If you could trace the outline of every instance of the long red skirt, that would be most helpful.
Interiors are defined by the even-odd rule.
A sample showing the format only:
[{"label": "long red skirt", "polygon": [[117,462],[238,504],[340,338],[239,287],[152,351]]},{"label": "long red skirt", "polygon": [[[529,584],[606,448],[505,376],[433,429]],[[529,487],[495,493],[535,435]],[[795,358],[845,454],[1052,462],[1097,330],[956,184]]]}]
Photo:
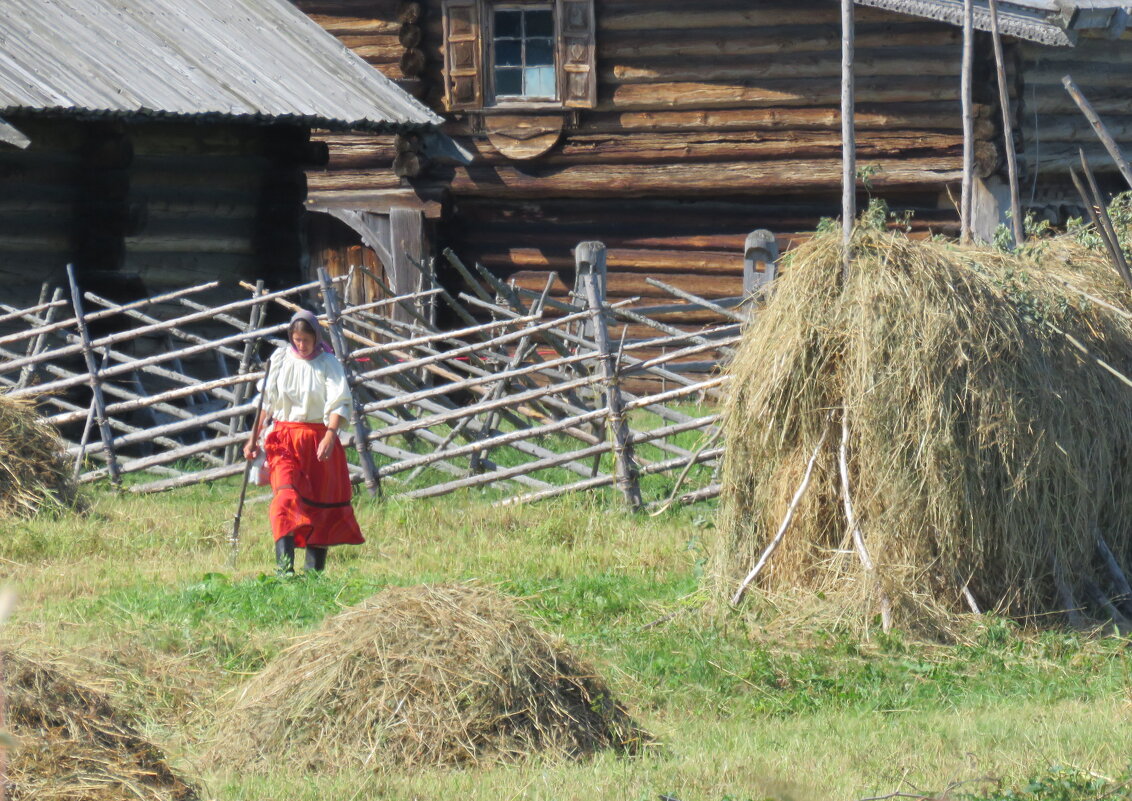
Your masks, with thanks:
[{"label": "long red skirt", "polygon": [[328,429],[321,423],[276,422],[265,439],[266,461],[274,494],[270,509],[270,518],[274,539],[294,535],[296,547],[323,547],[344,544],[360,544],[365,541],[351,508],[352,489],[343,447],[336,437],[330,457],[325,463],[317,460],[317,447]]}]

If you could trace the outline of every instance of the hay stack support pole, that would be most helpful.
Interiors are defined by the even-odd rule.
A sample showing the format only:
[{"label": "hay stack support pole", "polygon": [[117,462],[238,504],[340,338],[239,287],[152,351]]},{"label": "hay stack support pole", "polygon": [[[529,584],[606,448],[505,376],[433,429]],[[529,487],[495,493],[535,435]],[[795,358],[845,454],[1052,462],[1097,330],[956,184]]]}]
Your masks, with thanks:
[{"label": "hay stack support pole", "polygon": [[1132,611],[1132,589],[1122,569],[1101,533],[1097,530],[1095,534],[1097,552],[1104,563],[1112,581],[1113,585],[1117,592],[1116,603],[1126,612]]},{"label": "hay stack support pole", "polygon": [[974,113],[972,96],[974,43],[973,18],[973,0],[964,0],[963,19],[963,45],[961,75],[961,103],[963,123],[963,173],[960,210],[961,216],[960,242],[969,243],[972,237],[973,194],[974,186]]},{"label": "hay stack support pole", "polygon": [[[1105,242],[1111,258],[1115,267],[1127,285],[1132,289],[1132,276],[1106,206],[1083,148],[1079,148],[1079,156],[1082,169],[1086,179],[1092,201],[1091,205],[1095,207],[1096,215],[1100,223],[1098,230]],[[1081,188],[1074,177],[1075,184],[1081,193]]]},{"label": "hay stack support pole", "polygon": [[1065,566],[1055,554],[1052,561],[1054,583],[1065,614],[1072,628],[1081,628],[1084,624],[1084,620],[1072,588],[1067,578]]},{"label": "hay stack support pole", "polygon": [[589,307],[593,336],[599,352],[608,412],[606,420],[614,455],[614,472],[617,485],[631,511],[637,512],[642,505],[637,469],[634,463],[632,442],[625,416],[624,402],[619,385],[618,367],[610,346],[606,317],[603,310],[603,298],[605,283],[606,246],[600,242],[581,242],[576,248],[576,261],[578,265],[578,279]]},{"label": "hay stack support pole", "polygon": [[113,442],[114,437],[107,418],[105,401],[102,391],[101,374],[95,362],[94,351],[91,344],[91,339],[84,315],[82,297],[78,287],[73,265],[67,264],[67,273],[77,325],[82,345],[81,347],[89,376],[89,382],[92,390],[95,413],[108,463],[111,481],[115,488],[121,488],[121,476]]},{"label": "hay stack support pole", "polygon": [[998,91],[1003,123],[1004,146],[1006,150],[1011,201],[1012,229],[1016,248],[1024,242],[1023,221],[1021,211],[1017,159],[1014,144],[1009,95],[1007,86],[1003,51],[998,23],[997,0],[988,0],[988,9],[990,17],[991,31],[997,76]]},{"label": "hay stack support pole", "polygon": [[[357,395],[358,382],[355,377],[341,325],[337,294],[325,267],[320,267],[318,271],[326,317],[334,346],[346,370],[348,382],[353,391],[351,400],[350,415],[354,431],[355,440],[358,444],[367,442],[369,430],[365,417],[360,412],[360,401]],[[371,496],[376,496],[380,489],[379,479],[373,461],[372,453],[367,447],[358,447],[357,450],[367,490]]]},{"label": "hay stack support pole", "polygon": [[1070,75],[1066,74],[1062,79],[1063,86],[1086,118],[1118,168],[1128,185],[1132,188],[1132,167],[1125,158],[1118,144]]},{"label": "hay stack support pole", "polygon": [[875,565],[869,553],[853,506],[849,479],[848,458],[849,429],[847,412],[843,409],[841,424],[841,441],[838,453],[838,461],[841,480],[842,498],[847,522],[853,541],[855,549],[869,579],[877,588],[879,594],[882,628],[885,633],[890,632],[892,625],[891,603],[880,581]]},{"label": "hay stack support pole", "polygon": [[802,480],[790,502],[782,521],[775,535],[765,549],[752,569],[741,583],[731,600],[731,605],[736,607],[748,587],[757,577],[778,547],[786,534],[795,512],[810,483],[815,465],[828,434],[829,427],[828,420],[807,463]]},{"label": "hay stack support pole", "polygon": [[854,0],[841,0],[842,54],[841,77],[842,189],[842,234],[843,256],[842,267],[844,280],[848,279],[851,262],[850,246],[856,214],[856,166],[854,100]]}]

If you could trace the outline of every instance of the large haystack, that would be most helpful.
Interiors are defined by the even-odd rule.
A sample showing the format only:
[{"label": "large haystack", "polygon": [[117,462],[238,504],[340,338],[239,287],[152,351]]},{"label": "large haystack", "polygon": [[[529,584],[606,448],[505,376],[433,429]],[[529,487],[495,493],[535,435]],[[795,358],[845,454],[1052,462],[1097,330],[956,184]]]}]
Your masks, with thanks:
[{"label": "large haystack", "polygon": [[143,801],[192,801],[198,798],[197,790],[173,773],[160,751],[140,735],[128,716],[117,710],[105,695],[67,676],[60,668],[16,654],[4,655],[4,682],[7,695],[7,727],[18,743],[8,765],[9,797],[15,801],[32,798],[38,801],[116,801],[127,798]]},{"label": "large haystack", "polygon": [[45,508],[54,509],[73,505],[75,498],[75,485],[64,456],[64,445],[57,432],[39,417],[30,401],[16,399],[0,394],[0,516],[11,515],[30,516]]},{"label": "large haystack", "polygon": [[[1129,294],[1100,256],[1065,239],[1044,242],[1019,256],[908,239],[878,231],[858,231],[851,277],[843,283],[838,236],[819,236],[793,255],[770,303],[749,328],[732,368],[734,379],[726,417],[727,453],[719,571],[728,600],[762,562],[751,587],[831,602],[836,610],[878,612],[903,625],[977,607],[1025,617],[1078,606],[1104,617],[1117,612],[1108,601],[1129,593],[1124,577],[1132,551],[1132,389],[1097,361],[1132,376],[1132,328],[1128,319],[1067,289],[1063,282],[1124,308]],[[812,458],[812,476],[799,497]]]},{"label": "large haystack", "polygon": [[297,642],[250,682],[221,726],[214,754],[220,764],[249,771],[287,763],[300,770],[484,763],[520,758],[536,753],[574,758],[604,749],[632,752],[641,745],[642,735],[599,677],[522,618],[511,601],[492,590],[463,585],[391,588],[328,620],[320,630]]}]

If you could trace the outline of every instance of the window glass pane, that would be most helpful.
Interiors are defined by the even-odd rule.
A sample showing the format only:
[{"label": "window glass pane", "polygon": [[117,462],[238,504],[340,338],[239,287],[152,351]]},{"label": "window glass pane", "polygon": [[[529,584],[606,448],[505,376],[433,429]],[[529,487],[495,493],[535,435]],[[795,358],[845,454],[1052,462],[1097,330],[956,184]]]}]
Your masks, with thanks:
[{"label": "window glass pane", "polygon": [[517,38],[521,37],[522,33],[521,23],[522,19],[522,11],[516,10],[502,10],[495,12],[494,23],[494,36],[497,38],[503,37],[512,38]]},{"label": "window glass pane", "polygon": [[522,45],[520,41],[497,41],[495,44],[495,62],[497,66],[522,66]]},{"label": "window glass pane", "polygon": [[552,66],[529,68],[523,70],[523,95],[530,97],[554,98],[555,93],[554,70]]},{"label": "window glass pane", "polygon": [[526,28],[524,33],[528,37],[551,37],[554,35],[552,11],[548,10],[533,10],[526,12],[525,17]]},{"label": "window glass pane", "polygon": [[522,76],[523,70],[516,68],[497,68],[495,71],[495,92],[497,96],[518,96],[522,94]]},{"label": "window glass pane", "polygon": [[541,66],[554,64],[554,53],[551,39],[531,39],[527,41],[526,66]]}]

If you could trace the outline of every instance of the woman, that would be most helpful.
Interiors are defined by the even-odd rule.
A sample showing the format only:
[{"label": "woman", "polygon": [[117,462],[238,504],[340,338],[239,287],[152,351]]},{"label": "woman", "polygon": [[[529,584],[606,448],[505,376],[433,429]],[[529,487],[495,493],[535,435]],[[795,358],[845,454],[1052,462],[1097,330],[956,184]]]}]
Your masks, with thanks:
[{"label": "woman", "polygon": [[304,310],[294,313],[288,329],[289,348],[279,348],[271,357],[271,367],[263,394],[263,407],[243,452],[249,461],[258,455],[258,433],[269,418],[274,421],[263,443],[274,496],[269,510],[279,573],[293,573],[295,546],[306,549],[305,568],[316,571],[324,570],[328,547],[343,544],[361,544],[364,540],[351,506],[352,489],[344,451],[336,433],[345,425],[352,398],[343,367],[321,340],[319,323],[313,314]]}]

